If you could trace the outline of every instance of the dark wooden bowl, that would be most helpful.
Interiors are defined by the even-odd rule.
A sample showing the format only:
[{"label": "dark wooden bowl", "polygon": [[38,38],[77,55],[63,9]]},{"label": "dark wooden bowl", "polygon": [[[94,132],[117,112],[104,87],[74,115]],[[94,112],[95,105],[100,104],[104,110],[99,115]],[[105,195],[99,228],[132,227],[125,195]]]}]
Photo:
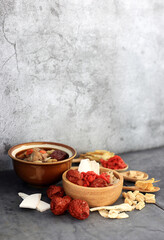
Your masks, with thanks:
[{"label": "dark wooden bowl", "polygon": [[[47,185],[54,183],[56,183],[61,180],[63,172],[64,172],[70,168],[72,164],[72,159],[76,156],[76,152],[75,149],[69,146],[60,143],[50,142],[28,142],[30,143],[25,143],[14,146],[13,147],[9,149],[8,153],[11,158],[12,158],[13,164],[14,169],[17,175],[24,181],[30,184],[42,186]],[[61,161],[49,163],[43,163],[27,162],[27,161],[16,158],[16,154],[24,150],[26,150],[34,147],[45,148],[53,148],[62,150],[68,153],[69,157],[70,158]]]}]

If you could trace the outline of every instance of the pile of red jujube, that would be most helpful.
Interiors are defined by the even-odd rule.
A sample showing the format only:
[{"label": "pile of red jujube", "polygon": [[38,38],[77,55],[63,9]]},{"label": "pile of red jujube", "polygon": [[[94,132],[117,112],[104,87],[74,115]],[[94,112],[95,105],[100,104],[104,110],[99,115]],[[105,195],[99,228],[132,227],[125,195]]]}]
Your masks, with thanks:
[{"label": "pile of red jujube", "polygon": [[47,194],[50,199],[51,199],[50,208],[51,206],[51,211],[56,215],[61,215],[65,213],[68,209],[68,211],[73,217],[78,219],[81,220],[88,218],[89,214],[89,206],[87,202],[83,200],[79,199],[77,199],[71,200],[73,199],[69,196],[63,196],[65,195],[63,187],[58,186],[54,185],[51,185],[47,190]]},{"label": "pile of red jujube", "polygon": [[117,155],[116,155],[112,157],[107,160],[103,160],[103,159],[100,160],[103,167],[111,169],[122,169],[127,167],[127,166],[121,157]]},{"label": "pile of red jujube", "polygon": [[110,175],[108,173],[104,172],[99,175],[94,172],[95,171],[81,172],[81,173],[77,170],[72,170],[72,169],[67,172],[66,177],[69,181],[75,184],[86,187],[106,187],[111,185],[110,182]]}]

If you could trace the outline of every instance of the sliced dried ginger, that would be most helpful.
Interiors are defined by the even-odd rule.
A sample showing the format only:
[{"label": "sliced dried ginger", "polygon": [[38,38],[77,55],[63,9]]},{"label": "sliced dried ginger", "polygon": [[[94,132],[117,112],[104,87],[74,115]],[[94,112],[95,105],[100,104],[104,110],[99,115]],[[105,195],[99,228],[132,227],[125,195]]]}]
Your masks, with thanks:
[{"label": "sliced dried ginger", "polygon": [[151,191],[155,189],[154,188],[153,183],[158,182],[160,181],[158,179],[156,182],[154,178],[151,179],[143,181],[136,181],[135,186],[139,188],[140,189]]}]

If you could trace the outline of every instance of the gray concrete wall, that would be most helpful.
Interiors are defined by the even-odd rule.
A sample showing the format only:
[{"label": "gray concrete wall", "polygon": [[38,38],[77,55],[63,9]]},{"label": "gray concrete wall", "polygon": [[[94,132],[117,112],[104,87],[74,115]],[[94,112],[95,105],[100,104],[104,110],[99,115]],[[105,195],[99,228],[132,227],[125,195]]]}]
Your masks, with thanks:
[{"label": "gray concrete wall", "polygon": [[164,96],[163,92],[164,78],[164,0],[139,0],[135,1],[129,0],[103,0],[99,1],[93,0],[34,0],[0,0],[0,99],[0,165],[1,169],[11,168],[11,162],[7,155],[9,147],[16,144],[29,141],[46,140],[65,143],[74,147],[80,152],[97,149],[108,149],[117,153],[149,148],[164,145]]}]

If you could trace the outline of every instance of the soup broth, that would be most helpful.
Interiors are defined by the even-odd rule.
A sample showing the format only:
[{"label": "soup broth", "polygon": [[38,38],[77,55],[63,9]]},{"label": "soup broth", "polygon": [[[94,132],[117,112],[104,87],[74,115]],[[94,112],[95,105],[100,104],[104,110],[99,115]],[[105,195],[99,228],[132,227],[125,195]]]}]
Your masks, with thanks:
[{"label": "soup broth", "polygon": [[52,148],[30,148],[32,149],[23,150],[16,154],[16,158],[30,162],[41,163],[46,163],[60,161],[64,160],[70,157],[69,156],[65,151],[63,151],[58,149]]}]

